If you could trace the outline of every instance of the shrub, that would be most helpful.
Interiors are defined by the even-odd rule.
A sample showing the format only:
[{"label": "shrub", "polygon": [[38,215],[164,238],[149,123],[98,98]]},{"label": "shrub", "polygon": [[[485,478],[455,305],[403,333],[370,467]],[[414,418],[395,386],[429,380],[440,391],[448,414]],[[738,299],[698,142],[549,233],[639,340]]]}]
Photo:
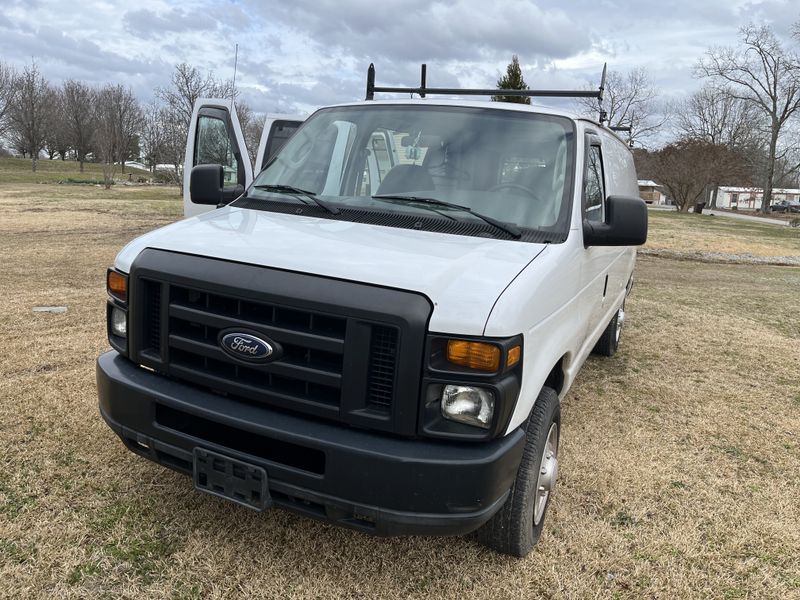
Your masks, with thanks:
[{"label": "shrub", "polygon": [[[67,178],[62,182],[67,184],[90,185],[103,185],[104,181],[101,179],[85,179],[71,178]],[[112,185],[115,183],[112,179],[111,183]]]}]

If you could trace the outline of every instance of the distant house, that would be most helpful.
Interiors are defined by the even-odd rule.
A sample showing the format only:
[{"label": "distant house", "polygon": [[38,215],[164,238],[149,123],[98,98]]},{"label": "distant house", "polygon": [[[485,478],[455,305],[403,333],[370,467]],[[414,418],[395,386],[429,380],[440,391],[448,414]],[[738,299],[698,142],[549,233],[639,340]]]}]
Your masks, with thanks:
[{"label": "distant house", "polygon": [[[716,207],[724,209],[755,211],[761,209],[763,197],[763,190],[760,188],[756,188],[725,186],[720,186],[718,193]],[[785,200],[800,200],[800,189],[773,188],[772,195],[772,204]]]},{"label": "distant house", "polygon": [[647,204],[662,205],[668,203],[667,197],[663,192],[660,185],[651,180],[639,180],[638,184],[640,196]]}]

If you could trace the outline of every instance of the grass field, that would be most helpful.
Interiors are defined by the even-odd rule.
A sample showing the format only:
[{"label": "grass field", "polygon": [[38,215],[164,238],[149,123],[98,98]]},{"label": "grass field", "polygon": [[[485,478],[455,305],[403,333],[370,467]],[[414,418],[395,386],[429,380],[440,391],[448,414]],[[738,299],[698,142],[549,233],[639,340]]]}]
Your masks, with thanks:
[{"label": "grass field", "polygon": [[669,250],[746,253],[758,256],[793,256],[800,255],[800,228],[784,227],[718,216],[702,215],[652,210],[648,212],[650,228],[647,247]]},{"label": "grass field", "polygon": [[[128,453],[98,415],[93,360],[108,347],[104,332],[105,270],[122,244],[146,230],[176,219],[181,207],[174,190],[159,188],[98,188],[48,185],[0,185],[0,477],[0,598],[220,598],[243,597],[308,598],[800,598],[800,387],[798,383],[800,268],[705,264],[641,257],[621,352],[612,359],[590,358],[564,402],[561,475],[542,541],[525,561],[493,554],[470,539],[420,538],[378,539],[311,521],[277,509],[260,515],[194,492],[190,480]],[[784,254],[798,248],[793,238],[773,238],[753,227],[712,222],[710,240],[690,214],[685,221],[660,214],[651,218],[651,244],[724,246]],[[32,305],[68,305],[66,314],[34,314]]]},{"label": "grass field", "polygon": [[[31,172],[31,159],[13,158],[0,158],[0,184],[55,183],[72,179],[88,181],[92,180],[103,181],[102,165],[98,163],[85,163],[83,174],[79,169],[79,163],[72,161],[68,161],[40,159],[37,163],[37,172]],[[128,179],[128,173],[132,174],[134,180],[141,177],[150,179],[151,173],[126,166],[124,172],[118,167],[115,173],[115,179],[122,181]]]}]

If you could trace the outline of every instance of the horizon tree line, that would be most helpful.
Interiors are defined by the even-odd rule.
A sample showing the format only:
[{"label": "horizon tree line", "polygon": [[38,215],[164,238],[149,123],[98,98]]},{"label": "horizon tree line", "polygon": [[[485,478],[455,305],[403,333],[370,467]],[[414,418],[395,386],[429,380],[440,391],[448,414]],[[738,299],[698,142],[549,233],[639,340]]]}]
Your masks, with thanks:
[{"label": "horizon tree line", "polygon": [[[83,81],[68,79],[60,85],[52,85],[44,78],[35,62],[25,66],[20,73],[0,60],[0,141],[24,158],[31,158],[31,169],[35,172],[42,152],[50,159],[78,161],[81,174],[86,162],[101,162],[105,187],[111,187],[118,166],[124,173],[125,163],[140,158],[154,175],[158,164],[169,164],[173,168],[164,175],[171,182],[180,184],[186,143],[194,102],[199,97],[230,97],[234,95],[232,81],[215,78],[212,73],[204,75],[196,68],[186,63],[177,64],[168,86],[156,88],[152,99],[146,103],[140,102],[129,87],[111,83],[96,87]],[[236,109],[244,134],[248,153],[253,160],[258,145],[265,115],[255,113],[246,103],[236,100]]]}]

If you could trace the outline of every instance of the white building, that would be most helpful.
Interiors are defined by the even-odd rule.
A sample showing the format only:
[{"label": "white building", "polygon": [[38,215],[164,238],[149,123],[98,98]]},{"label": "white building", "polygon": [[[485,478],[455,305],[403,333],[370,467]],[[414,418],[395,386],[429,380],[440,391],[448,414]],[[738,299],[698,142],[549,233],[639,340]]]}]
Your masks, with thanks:
[{"label": "white building", "polygon": [[[726,209],[755,211],[761,208],[763,196],[762,188],[721,186],[720,185],[716,204],[717,208]],[[772,204],[785,200],[800,200],[800,189],[795,189],[773,188],[772,199]]]}]

